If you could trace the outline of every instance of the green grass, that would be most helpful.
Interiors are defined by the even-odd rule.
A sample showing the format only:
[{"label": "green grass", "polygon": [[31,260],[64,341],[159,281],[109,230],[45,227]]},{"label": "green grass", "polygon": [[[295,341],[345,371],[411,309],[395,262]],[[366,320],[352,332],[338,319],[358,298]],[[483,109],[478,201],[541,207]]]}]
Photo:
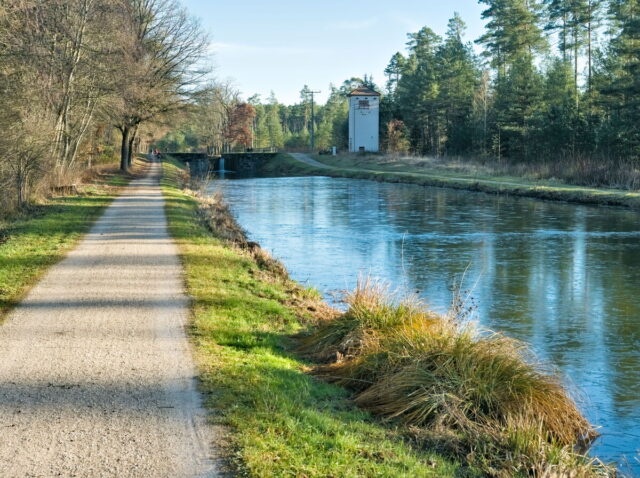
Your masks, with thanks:
[{"label": "green grass", "polygon": [[46,271],[49,267],[60,261],[77,243],[82,236],[86,233],[117,193],[117,189],[112,186],[125,186],[131,178],[115,173],[101,176],[100,181],[82,187],[79,195],[51,199],[24,212],[0,225],[0,319],[4,317],[12,307],[16,305],[28,290]]},{"label": "green grass", "polygon": [[621,206],[640,210],[640,192],[618,189],[593,188],[560,183],[548,180],[534,180],[521,177],[488,175],[471,171],[467,172],[417,166],[403,160],[393,161],[385,161],[376,156],[362,158],[352,155],[346,155],[333,158],[326,156],[312,156],[317,160],[331,166],[331,169],[321,169],[301,163],[286,154],[280,154],[277,159],[266,165],[263,170],[264,174],[285,175],[317,175],[354,178],[388,182],[397,182],[482,192],[493,194],[504,194],[550,200],[556,200],[584,204]]},{"label": "green grass", "polygon": [[346,390],[319,380],[306,373],[310,366],[292,352],[295,343],[292,337],[305,327],[300,308],[292,305],[317,296],[313,291],[308,291],[285,279],[278,280],[260,269],[252,255],[231,246],[214,236],[199,215],[197,200],[178,188],[182,173],[177,163],[169,161],[164,164],[163,188],[170,231],[179,246],[185,270],[186,288],[193,300],[192,333],[201,374],[201,385],[215,421],[228,427],[232,433],[228,452],[238,469],[250,476],[333,477],[437,477],[474,476],[469,470],[438,454],[423,450],[407,442],[401,430],[385,424],[355,406]]}]

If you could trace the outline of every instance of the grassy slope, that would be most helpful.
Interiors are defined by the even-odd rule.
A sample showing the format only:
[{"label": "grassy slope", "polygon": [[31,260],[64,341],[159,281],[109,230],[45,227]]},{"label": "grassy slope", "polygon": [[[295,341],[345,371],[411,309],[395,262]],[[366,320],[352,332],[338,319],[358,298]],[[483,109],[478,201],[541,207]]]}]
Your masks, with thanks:
[{"label": "grassy slope", "polygon": [[61,260],[77,243],[116,195],[118,186],[126,185],[131,177],[115,173],[102,176],[98,182],[81,188],[81,195],[54,198],[36,207],[27,215],[9,222],[4,227],[0,227],[0,320],[13,307],[36,281],[46,272],[47,268]]},{"label": "grassy slope", "polygon": [[264,168],[266,173],[279,174],[317,174],[336,177],[347,177],[380,181],[410,183],[428,186],[433,186],[501,194],[506,194],[543,199],[565,201],[586,204],[611,205],[640,209],[640,193],[632,191],[583,187],[546,181],[533,181],[522,178],[491,176],[483,176],[438,170],[426,170],[405,165],[400,162],[393,164],[370,163],[351,156],[332,158],[325,156],[312,156],[317,160],[331,166],[333,169],[319,169],[299,162],[287,155],[283,154]]},{"label": "grassy slope", "polygon": [[225,245],[211,234],[198,217],[196,200],[177,188],[178,167],[165,161],[163,187],[170,230],[179,246],[186,273],[187,291],[193,299],[192,332],[196,346],[203,390],[208,396],[207,404],[214,412],[218,422],[229,426],[232,432],[230,453],[237,458],[237,465],[251,476],[344,477],[381,477],[462,476],[460,467],[435,454],[417,450],[401,440],[398,433],[355,407],[344,389],[318,381],[305,373],[305,364],[291,353],[291,335],[301,330],[302,325],[287,302],[292,292],[284,284],[262,279],[256,263],[244,254]]}]

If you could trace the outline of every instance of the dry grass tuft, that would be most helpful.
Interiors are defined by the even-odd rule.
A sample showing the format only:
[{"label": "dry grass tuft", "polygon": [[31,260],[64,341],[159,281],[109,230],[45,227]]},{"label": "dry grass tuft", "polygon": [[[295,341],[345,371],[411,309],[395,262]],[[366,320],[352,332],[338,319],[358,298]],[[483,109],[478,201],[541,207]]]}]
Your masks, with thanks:
[{"label": "dry grass tuft", "polygon": [[333,370],[336,364],[344,365],[351,360],[356,359],[368,350],[372,350],[379,345],[380,339],[389,330],[400,326],[409,327],[424,327],[437,321],[438,317],[424,308],[415,300],[405,299],[396,304],[391,303],[385,299],[390,295],[387,285],[368,280],[360,281],[355,290],[346,296],[345,301],[349,306],[347,311],[339,317],[321,323],[311,336],[301,339],[300,352],[320,362],[331,362],[327,368]]},{"label": "dry grass tuft", "polygon": [[361,407],[383,417],[396,420],[412,428],[445,437],[446,448],[454,454],[472,458],[491,474],[498,476],[506,472],[535,472],[538,477],[553,469],[588,470],[590,474],[574,476],[596,476],[603,468],[595,466],[575,452],[580,449],[585,450],[597,435],[593,427],[582,415],[553,370],[535,360],[525,344],[497,333],[480,332],[471,325],[454,320],[453,315],[441,316],[430,311],[418,301],[397,299],[383,286],[365,280],[348,298],[348,311],[332,320],[325,321],[311,335],[301,339],[301,352],[324,363],[313,370],[316,375],[345,386],[355,392],[355,402]]}]

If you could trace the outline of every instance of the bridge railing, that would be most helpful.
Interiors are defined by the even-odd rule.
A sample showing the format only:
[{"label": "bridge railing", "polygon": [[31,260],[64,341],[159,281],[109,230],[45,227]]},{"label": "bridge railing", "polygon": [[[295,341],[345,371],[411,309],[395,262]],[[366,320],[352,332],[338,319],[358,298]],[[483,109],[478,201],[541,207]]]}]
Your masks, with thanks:
[{"label": "bridge railing", "polygon": [[168,154],[178,159],[185,161],[195,160],[199,159],[216,158],[221,156],[232,155],[259,154],[274,154],[278,152],[278,148],[274,147],[270,147],[266,148],[251,148],[239,149],[227,152],[210,155],[204,152],[192,153],[184,153],[168,152]]},{"label": "bridge railing", "polygon": [[242,153],[277,153],[279,148],[275,147],[267,147],[265,148],[247,148],[234,150],[227,153],[225,154]]}]

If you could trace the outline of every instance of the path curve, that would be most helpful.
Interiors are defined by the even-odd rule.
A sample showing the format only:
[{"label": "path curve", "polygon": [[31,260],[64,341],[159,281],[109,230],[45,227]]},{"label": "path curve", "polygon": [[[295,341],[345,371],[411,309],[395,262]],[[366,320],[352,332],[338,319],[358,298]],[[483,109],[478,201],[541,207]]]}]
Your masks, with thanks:
[{"label": "path curve", "polygon": [[319,168],[324,169],[332,169],[332,167],[326,164],[322,163],[303,153],[289,153],[289,155],[300,162]]},{"label": "path curve", "polygon": [[154,162],[146,179],[133,181],[121,196],[114,201],[75,250],[49,271],[0,327],[0,477],[216,477],[215,465],[210,458],[213,439],[195,382],[195,372],[185,331],[188,314],[188,300],[183,289],[182,272],[177,249],[167,232],[163,198],[158,183],[162,166]]}]

